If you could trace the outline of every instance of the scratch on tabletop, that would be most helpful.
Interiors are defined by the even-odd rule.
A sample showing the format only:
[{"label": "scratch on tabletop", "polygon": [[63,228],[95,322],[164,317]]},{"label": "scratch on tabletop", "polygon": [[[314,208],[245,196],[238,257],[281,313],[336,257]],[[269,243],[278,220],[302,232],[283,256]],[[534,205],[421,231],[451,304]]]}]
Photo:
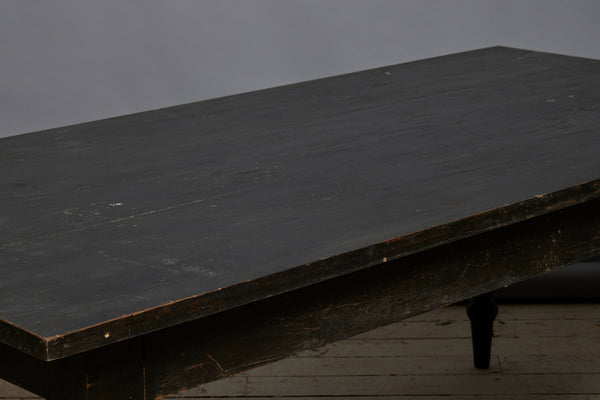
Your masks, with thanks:
[{"label": "scratch on tabletop", "polygon": [[469,267],[468,264],[465,264],[465,266],[462,273],[461,272],[460,279],[462,280],[467,271]]},{"label": "scratch on tabletop", "polygon": [[[128,216],[106,221],[91,225],[83,226],[79,228],[71,230],[54,233],[47,235],[41,235],[37,237],[60,235],[78,232],[93,228],[110,224],[116,224],[137,218],[184,207],[190,206],[225,197],[242,192],[244,190],[236,190],[210,197],[177,204],[170,206],[143,212]],[[0,245],[0,250],[25,244],[25,241],[14,242]],[[58,212],[63,212],[66,210],[62,210]],[[73,209],[66,209],[69,211]],[[98,202],[93,204],[99,204]]]},{"label": "scratch on tabletop", "polygon": [[186,370],[190,370],[198,368],[202,368],[204,365],[204,363],[199,363],[197,364],[196,364],[186,367]]},{"label": "scratch on tabletop", "polygon": [[278,360],[282,358],[283,357],[279,357],[275,356],[276,357],[272,357],[265,359],[263,359],[255,361],[245,364],[245,367],[251,368],[255,366],[258,366],[271,363]]},{"label": "scratch on tabletop", "polygon": [[212,361],[213,361],[216,366],[223,375],[225,375],[225,371],[222,367],[219,362],[208,353],[206,353],[206,356]]},{"label": "scratch on tabletop", "polygon": [[1,249],[5,249],[18,246],[24,244],[24,241],[17,241],[19,242],[14,242],[1,245],[0,248]]},{"label": "scratch on tabletop", "polygon": [[[101,222],[96,224],[84,226],[79,228],[67,231],[62,232],[55,234],[58,235],[68,233],[73,233],[83,231],[88,229],[97,227],[109,224],[116,224],[137,218],[154,214],[197,204],[207,201],[204,199],[198,199],[200,200],[189,201],[191,202],[180,203],[175,205],[136,214],[111,220]],[[4,249],[21,245],[25,243],[24,241],[14,242],[0,245],[0,249]]]}]

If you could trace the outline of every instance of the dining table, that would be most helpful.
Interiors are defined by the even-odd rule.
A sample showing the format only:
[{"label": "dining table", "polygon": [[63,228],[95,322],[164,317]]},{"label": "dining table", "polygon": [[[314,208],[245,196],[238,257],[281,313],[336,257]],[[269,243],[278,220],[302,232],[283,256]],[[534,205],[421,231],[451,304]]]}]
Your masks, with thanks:
[{"label": "dining table", "polygon": [[600,60],[495,46],[73,125],[0,138],[0,377],[49,400],[157,399],[447,305],[471,299],[479,319],[491,321],[496,314],[489,293],[564,266],[600,255]]}]

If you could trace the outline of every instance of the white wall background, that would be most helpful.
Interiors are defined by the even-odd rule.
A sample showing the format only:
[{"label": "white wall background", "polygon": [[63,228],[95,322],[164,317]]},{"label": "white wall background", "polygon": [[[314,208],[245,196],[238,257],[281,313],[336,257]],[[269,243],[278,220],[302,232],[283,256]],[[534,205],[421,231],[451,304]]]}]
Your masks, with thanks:
[{"label": "white wall background", "polygon": [[596,58],[600,58],[600,1],[590,0],[246,0],[101,1],[71,0],[43,1],[0,0],[0,137],[231,94],[288,83],[499,44],[503,45]]}]

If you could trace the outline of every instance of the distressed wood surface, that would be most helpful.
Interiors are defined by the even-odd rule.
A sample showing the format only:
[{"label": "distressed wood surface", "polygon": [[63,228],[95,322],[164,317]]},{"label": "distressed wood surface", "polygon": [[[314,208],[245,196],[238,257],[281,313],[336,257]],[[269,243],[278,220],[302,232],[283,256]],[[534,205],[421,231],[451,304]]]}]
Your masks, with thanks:
[{"label": "distressed wood surface", "polygon": [[[102,400],[111,392],[117,398],[156,399],[288,357],[299,352],[343,339],[449,303],[472,297],[567,264],[575,259],[596,256],[600,250],[597,245],[600,240],[600,198],[463,239],[411,255],[193,321],[50,362],[45,362],[0,343],[0,377],[52,400]],[[402,341],[384,340],[372,342],[364,349],[382,357],[400,350],[408,355],[409,348],[402,349]],[[469,347],[453,346],[441,348],[430,345],[441,356],[469,353]],[[540,344],[555,345],[554,338],[549,338]],[[333,345],[330,354],[337,354]]]},{"label": "distressed wood surface", "polygon": [[496,47],[105,120],[2,139],[0,147],[0,340],[40,359],[49,360],[67,356],[199,318],[355,271],[599,197],[600,61]]},{"label": "distressed wood surface", "polygon": [[[300,353],[296,356],[170,397],[174,399],[223,399],[226,394],[238,394],[235,398],[248,399],[350,400],[358,398],[361,392],[368,399],[429,400],[462,400],[467,399],[490,400],[589,400],[598,398],[597,384],[600,380],[600,365],[597,361],[598,334],[600,319],[600,304],[540,304],[512,305],[502,304],[496,326],[492,361],[490,371],[480,371],[473,368],[468,353],[470,345],[470,329],[464,306],[451,306],[420,315],[328,346]],[[0,381],[0,399],[15,400],[40,398],[5,382]],[[391,352],[373,352],[374,345],[386,341],[393,341]],[[358,380],[349,389],[339,384],[341,379],[354,379]],[[454,349],[466,351],[453,353],[439,353],[439,349]],[[427,391],[432,387],[441,393],[436,395]],[[305,387],[313,388],[312,395],[308,395]],[[261,393],[269,393],[264,397],[253,397]],[[490,380],[497,380],[489,389]]]}]

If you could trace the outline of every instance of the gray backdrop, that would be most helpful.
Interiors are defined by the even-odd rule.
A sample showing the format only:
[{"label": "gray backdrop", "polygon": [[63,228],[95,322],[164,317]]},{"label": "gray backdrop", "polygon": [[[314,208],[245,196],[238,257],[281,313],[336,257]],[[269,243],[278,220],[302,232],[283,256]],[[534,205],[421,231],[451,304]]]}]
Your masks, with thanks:
[{"label": "gray backdrop", "polygon": [[[0,137],[23,133],[310,79],[494,45],[503,45],[600,59],[600,0],[314,0],[96,1],[70,0],[44,1],[0,0]],[[577,266],[568,270],[569,277],[586,276],[583,281],[594,294],[599,282],[591,279],[594,269]],[[553,281],[564,288],[565,278],[561,275]]]},{"label": "gray backdrop", "polygon": [[93,1],[40,1],[0,0],[0,137],[267,87],[498,44],[600,59],[600,1],[568,0],[313,0]]}]

